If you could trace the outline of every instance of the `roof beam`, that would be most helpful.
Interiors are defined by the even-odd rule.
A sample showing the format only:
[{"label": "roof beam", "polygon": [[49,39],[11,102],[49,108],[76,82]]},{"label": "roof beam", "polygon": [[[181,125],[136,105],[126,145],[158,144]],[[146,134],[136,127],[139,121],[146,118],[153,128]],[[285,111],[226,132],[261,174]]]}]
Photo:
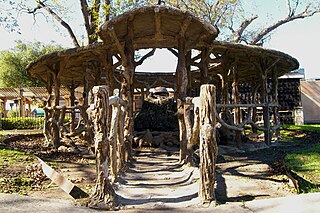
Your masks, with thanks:
[{"label": "roof beam", "polygon": [[163,38],[163,36],[161,30],[161,17],[159,11],[159,7],[157,7],[154,9],[155,13],[155,40],[162,40]]},{"label": "roof beam", "polygon": [[114,41],[119,52],[121,57],[124,58],[125,58],[125,55],[123,45],[122,46],[116,34],[115,30],[113,26],[112,26],[108,28],[108,32],[110,36],[113,40]]},{"label": "roof beam", "polygon": [[183,22],[179,33],[180,37],[184,37],[185,35],[185,33],[192,20],[192,17],[190,16],[188,16]]}]

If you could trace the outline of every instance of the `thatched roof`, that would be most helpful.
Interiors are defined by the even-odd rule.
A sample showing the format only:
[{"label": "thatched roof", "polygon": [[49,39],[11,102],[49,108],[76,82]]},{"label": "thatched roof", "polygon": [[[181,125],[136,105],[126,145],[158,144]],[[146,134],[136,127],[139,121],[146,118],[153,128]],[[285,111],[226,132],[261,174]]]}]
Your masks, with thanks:
[{"label": "thatched roof", "polygon": [[[176,48],[178,44],[179,34],[183,34],[187,42],[187,49],[198,48],[209,44],[218,36],[218,31],[216,27],[205,21],[197,17],[193,14],[187,11],[183,11],[179,9],[167,6],[163,6],[157,5],[158,6],[153,6],[137,8],[120,15],[105,23],[101,28],[99,33],[104,43],[111,46],[116,44],[115,38],[121,43],[125,41],[128,34],[129,34],[130,28],[134,31],[132,36],[134,49],[153,48]],[[114,29],[114,36],[111,34]]]}]

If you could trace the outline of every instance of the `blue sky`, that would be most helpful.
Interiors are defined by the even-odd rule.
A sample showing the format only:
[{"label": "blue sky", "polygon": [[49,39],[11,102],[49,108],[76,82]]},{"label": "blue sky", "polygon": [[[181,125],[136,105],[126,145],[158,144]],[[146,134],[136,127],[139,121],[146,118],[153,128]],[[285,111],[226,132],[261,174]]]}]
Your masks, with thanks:
[{"label": "blue sky", "polygon": [[[272,37],[265,47],[282,51],[298,59],[300,63],[300,67],[305,69],[306,78],[320,78],[320,58],[319,54],[320,48],[320,14],[316,14],[315,16],[301,20],[297,20],[282,26],[272,33]],[[38,18],[38,24],[34,24],[33,21],[32,16],[22,15],[20,19],[21,21],[21,34],[9,33],[0,27],[0,50],[8,49],[15,45],[14,41],[20,39],[26,41],[39,41],[47,43],[53,41],[64,46],[71,46],[71,41],[67,35],[67,34],[56,31],[57,26],[47,25],[49,27],[43,27],[44,19],[41,15]],[[270,0],[266,1],[262,0],[246,0],[244,7],[249,9],[250,7],[248,15],[253,14],[258,14],[259,18],[255,21],[267,25],[274,22],[276,18],[280,18],[286,16],[286,6],[283,0]],[[138,70],[153,71],[174,71],[176,66],[176,59],[171,53],[163,49],[161,50],[157,50],[155,55],[146,61],[142,66],[138,67]],[[77,27],[76,22],[71,22],[72,27],[76,29],[76,34],[82,34],[81,28]],[[75,11],[77,11],[77,3],[72,3]]]}]

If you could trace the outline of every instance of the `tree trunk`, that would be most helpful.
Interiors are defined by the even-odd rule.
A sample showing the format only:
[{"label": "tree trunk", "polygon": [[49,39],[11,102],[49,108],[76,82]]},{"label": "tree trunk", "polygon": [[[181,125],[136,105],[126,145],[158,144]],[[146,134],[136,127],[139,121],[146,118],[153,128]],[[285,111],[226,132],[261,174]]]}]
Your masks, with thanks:
[{"label": "tree trunk", "polygon": [[120,172],[124,170],[125,168],[125,156],[126,150],[124,140],[124,121],[125,109],[122,109],[125,107],[119,107],[119,113],[118,128],[117,141],[118,153],[118,157],[117,157],[119,162],[118,167],[118,172]]},{"label": "tree trunk", "polygon": [[50,72],[47,77],[47,81],[46,88],[49,95],[46,102],[47,102],[45,107],[44,108],[44,120],[43,133],[45,137],[46,141],[47,146],[48,145],[52,144],[52,132],[51,125],[49,120],[52,116],[52,114],[48,108],[51,107],[52,103],[51,104],[52,98],[52,92],[53,80],[53,76]]},{"label": "tree trunk", "polygon": [[192,106],[191,104],[192,98],[188,98],[190,97],[186,98],[186,101],[184,105],[184,119],[186,132],[187,150],[186,163],[191,166],[193,165],[193,157],[192,159],[193,153],[193,145],[191,140],[192,136],[192,126],[190,114]]},{"label": "tree trunk", "polygon": [[[69,88],[70,88],[70,106],[73,107],[75,106],[75,98],[76,100],[75,93],[75,86],[73,82],[72,82]],[[72,109],[71,113],[70,130],[70,134],[74,134],[75,128],[75,109]]]},{"label": "tree trunk", "polygon": [[[234,104],[239,104],[240,102],[239,98],[238,85],[238,72],[237,67],[235,64],[232,69],[233,69],[233,88],[234,100]],[[235,124],[237,127],[240,123],[240,109],[237,105],[235,108],[235,112],[234,117]],[[239,131],[235,131],[235,137],[236,145],[239,149],[241,145],[241,132]]]},{"label": "tree trunk", "polygon": [[107,209],[112,209],[115,204],[116,195],[114,190],[111,185],[108,178],[108,167],[109,163],[108,159],[109,151],[108,126],[107,124],[108,118],[108,88],[105,86],[93,86],[94,103],[90,105],[89,109],[87,110],[90,118],[93,124],[94,134],[94,141],[96,161],[96,166],[97,178],[95,188],[88,202],[88,206],[92,208]]},{"label": "tree trunk", "polygon": [[118,129],[119,111],[119,100],[112,105],[112,115],[110,127],[110,134],[109,138],[110,142],[110,165],[112,178],[112,182],[117,182],[118,180],[117,171],[117,140],[118,132],[117,134]]},{"label": "tree trunk", "polygon": [[[258,88],[261,86],[257,83],[257,85],[256,83],[252,89],[252,98],[251,103],[253,104],[257,103],[257,94]],[[257,120],[257,107],[253,107],[252,112],[252,120],[254,124]],[[252,131],[253,133],[257,133],[257,128],[253,125],[251,125]]]},{"label": "tree trunk", "polygon": [[[272,93],[273,101],[272,99],[273,104],[278,104],[278,80],[276,67],[274,67],[272,73],[272,85],[273,95]],[[279,111],[277,106],[275,107],[273,107],[273,111],[274,121],[275,126],[276,126],[280,125],[279,118]],[[277,128],[275,131],[275,134],[276,140],[274,141],[278,142],[280,133],[280,128]],[[272,135],[271,136],[272,138]]]},{"label": "tree trunk", "polygon": [[[261,89],[261,102],[268,105],[267,106],[264,106],[263,108],[263,112],[264,130],[264,140],[267,145],[269,145],[271,144],[270,127],[270,110],[268,104],[267,83],[267,74],[261,72],[261,80],[262,84]],[[263,66],[261,70],[265,68]]]},{"label": "tree trunk", "polygon": [[133,82],[135,69],[134,60],[134,51],[132,46],[130,44],[130,47],[126,48],[127,61],[128,61],[124,67],[123,80],[121,86],[121,91],[123,100],[127,101],[127,106],[125,115],[124,126],[124,138],[126,149],[126,158],[125,156],[126,161],[128,161],[132,159],[132,153],[131,155],[132,150],[133,130],[133,124],[134,126],[133,119]]},{"label": "tree trunk", "polygon": [[194,105],[194,121],[192,129],[191,141],[191,145],[196,145],[199,139],[200,127],[200,97],[194,97],[192,101]]},{"label": "tree trunk", "polygon": [[[53,145],[56,149],[57,148],[60,146],[60,131],[59,124],[60,110],[56,109],[53,109],[53,113],[52,120],[51,124],[53,129]],[[58,72],[54,78],[54,98],[55,96],[54,102],[54,106],[59,106],[60,96],[60,88],[61,84],[59,74],[58,76]]]},{"label": "tree trunk", "polygon": [[200,110],[200,183],[199,194],[203,202],[208,203],[215,202],[215,191],[214,187],[215,181],[215,167],[218,150],[216,139],[216,132],[215,128],[216,120],[215,113],[216,115],[216,99],[215,86],[207,84],[208,85],[202,85],[200,89],[200,103],[201,101]]},{"label": "tree trunk", "polygon": [[178,57],[178,62],[176,72],[176,85],[177,111],[177,115],[179,127],[180,152],[180,162],[182,162],[186,157],[187,150],[187,146],[184,117],[184,105],[182,99],[182,98],[186,96],[187,92],[188,80],[186,65],[186,56],[185,43],[185,39],[182,37],[179,38]]}]

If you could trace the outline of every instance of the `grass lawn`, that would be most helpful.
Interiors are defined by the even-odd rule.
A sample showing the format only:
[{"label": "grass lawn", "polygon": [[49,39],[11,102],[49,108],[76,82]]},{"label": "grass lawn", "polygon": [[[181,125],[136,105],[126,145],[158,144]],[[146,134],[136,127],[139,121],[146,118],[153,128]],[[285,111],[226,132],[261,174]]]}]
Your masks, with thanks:
[{"label": "grass lawn", "polygon": [[[304,147],[302,146],[299,150],[288,153],[285,158],[285,162],[289,167],[306,181],[301,184],[301,189],[303,193],[314,192],[320,192],[320,138],[315,138],[312,142],[313,145]],[[299,134],[295,131],[313,131],[320,132],[320,124],[307,124],[299,126],[291,125],[286,125],[282,126],[281,131],[282,142],[288,143],[303,144],[308,143],[305,139],[305,134]]]},{"label": "grass lawn", "polygon": [[307,124],[303,125],[299,125],[301,126],[293,125],[283,125],[282,124],[281,129],[286,130],[295,130],[312,131],[320,131],[320,124]]},{"label": "grass lawn", "polygon": [[19,151],[6,148],[0,141],[0,192],[11,193],[17,193],[25,195],[28,194],[29,191],[39,189],[41,188],[41,184],[45,179],[38,167],[36,166],[38,161],[33,155],[29,154]]}]

